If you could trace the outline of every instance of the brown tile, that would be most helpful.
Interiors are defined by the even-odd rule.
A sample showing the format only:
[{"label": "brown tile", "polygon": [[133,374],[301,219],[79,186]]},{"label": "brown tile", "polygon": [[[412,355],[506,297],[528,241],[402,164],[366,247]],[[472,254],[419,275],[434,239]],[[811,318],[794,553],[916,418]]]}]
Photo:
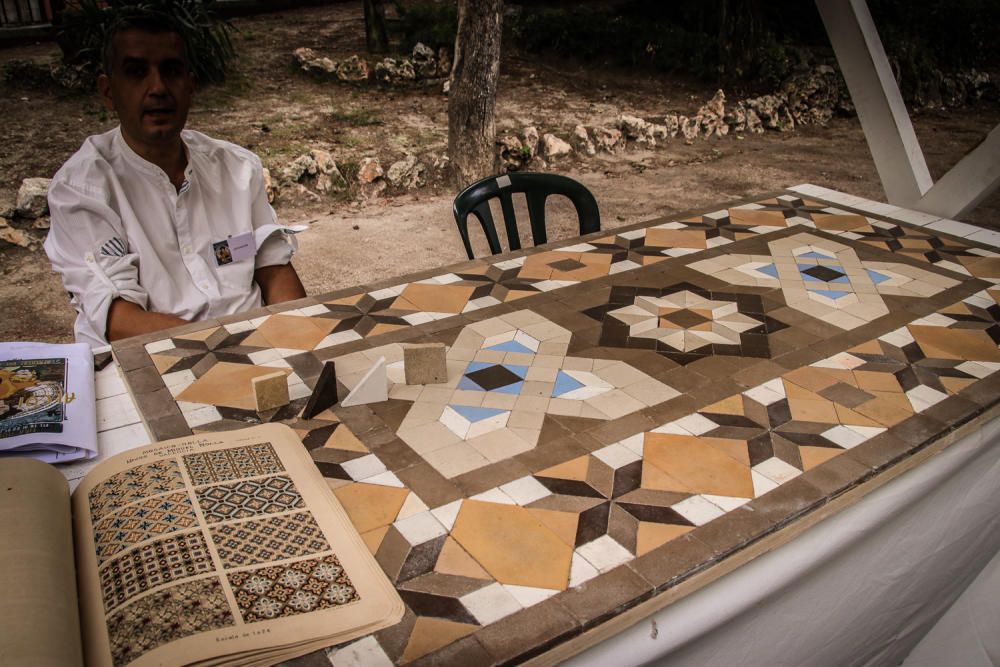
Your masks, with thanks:
[{"label": "brown tile", "polygon": [[479,631],[474,635],[496,662],[521,661],[544,652],[553,646],[578,634],[582,629],[574,617],[554,600],[549,600],[502,619]]},{"label": "brown tile", "polygon": [[435,508],[465,497],[460,488],[445,478],[426,462],[422,462],[408,468],[395,471],[396,476],[425,503],[431,508]]},{"label": "brown tile", "polygon": [[574,436],[570,435],[551,441],[545,441],[540,439],[539,444],[533,449],[516,456],[516,460],[526,467],[529,472],[533,473],[587,454],[589,450],[582,446]]},{"label": "brown tile", "polygon": [[632,435],[650,430],[658,425],[647,415],[642,412],[637,412],[616,420],[603,423],[587,431],[594,439],[605,444],[612,444]]},{"label": "brown tile", "polygon": [[516,459],[507,459],[460,475],[452,480],[464,493],[466,497],[480,493],[524,476],[532,472]]},{"label": "brown tile", "polygon": [[116,343],[113,347],[113,353],[115,358],[124,373],[153,365],[152,360],[142,346],[120,346]]},{"label": "brown tile", "polygon": [[146,425],[154,441],[161,441],[191,435],[191,430],[182,415],[178,414],[145,421]]},{"label": "brown tile", "polygon": [[373,450],[386,467],[392,471],[401,470],[420,463],[424,460],[407,445],[397,438],[395,438],[390,442],[380,446]]},{"label": "brown tile", "polygon": [[637,557],[626,566],[635,571],[659,591],[674,584],[709,565],[712,561],[715,552],[706,544],[693,538],[690,534],[685,534],[642,556]]},{"label": "brown tile", "polygon": [[744,505],[749,510],[759,513],[765,520],[777,525],[782,525],[808,511],[815,506],[825,501],[825,494],[800,476],[789,481]]},{"label": "brown tile", "polygon": [[872,472],[871,468],[843,455],[839,455],[804,473],[801,477],[829,497],[833,497],[865,480]]},{"label": "brown tile", "polygon": [[497,664],[486,650],[474,636],[468,636],[450,644],[439,650],[407,663],[407,667],[433,667],[443,665],[463,665],[479,667],[487,667]]},{"label": "brown tile", "polygon": [[894,463],[907,455],[914,449],[914,445],[897,437],[890,431],[875,437],[845,452],[842,456],[874,470],[879,470]]},{"label": "brown tile", "polygon": [[391,582],[395,583],[406,560],[412,548],[408,542],[395,527],[390,526],[375,555],[377,561]]},{"label": "brown tile", "polygon": [[145,366],[125,373],[125,379],[128,384],[130,390],[133,395],[149,393],[165,387],[160,375],[154,366]]},{"label": "brown tile", "polygon": [[787,369],[773,362],[766,360],[742,369],[733,374],[732,379],[744,387],[751,388],[759,385],[783,374]]},{"label": "brown tile", "polygon": [[166,388],[162,388],[141,395],[141,411],[144,418],[150,421],[157,420],[166,417],[171,417],[180,416],[181,414],[174,398]]},{"label": "brown tile", "polygon": [[409,580],[400,585],[401,589],[441,596],[458,598],[492,583],[492,579],[473,578],[448,574],[443,574],[439,572],[429,572]]},{"label": "brown tile", "polygon": [[923,415],[940,422],[952,429],[973,418],[984,411],[983,407],[971,401],[959,396],[952,396],[947,399],[938,403],[923,411]]},{"label": "brown tile", "polygon": [[408,644],[414,628],[417,616],[411,609],[407,607],[400,622],[394,625],[376,632],[374,636],[379,645],[394,665],[398,663]]},{"label": "brown tile", "polygon": [[893,435],[910,444],[912,449],[918,449],[946,434],[949,429],[945,424],[924,414],[915,414],[893,427],[891,431]]},{"label": "brown tile", "polygon": [[727,554],[743,547],[773,530],[775,524],[767,518],[753,511],[741,506],[701,526],[695,528],[690,535],[711,547],[715,554]]},{"label": "brown tile", "polygon": [[572,614],[584,628],[596,625],[648,598],[653,592],[652,584],[627,567],[618,567],[574,588],[559,594],[555,599]]}]

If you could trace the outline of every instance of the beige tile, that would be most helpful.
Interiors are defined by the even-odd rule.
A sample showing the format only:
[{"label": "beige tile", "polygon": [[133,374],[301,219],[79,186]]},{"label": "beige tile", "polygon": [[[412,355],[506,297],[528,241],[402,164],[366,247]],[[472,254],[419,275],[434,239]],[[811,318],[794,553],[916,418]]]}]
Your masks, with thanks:
[{"label": "beige tile", "polygon": [[418,616],[399,664],[403,665],[443,648],[479,629],[478,625],[463,623],[432,617]]},{"label": "beige tile", "polygon": [[755,496],[749,467],[740,463],[727,453],[713,447],[706,447],[701,437],[648,433],[645,438],[644,449],[644,462],[653,465],[681,482],[688,488],[703,493],[747,498]]},{"label": "beige tile", "polygon": [[[237,408],[247,410],[255,410],[256,405],[251,382],[253,378],[269,375],[275,372],[274,368],[224,362],[219,362],[201,377],[177,395],[177,400],[198,403]],[[291,369],[281,369],[286,375],[291,373]]]},{"label": "beige tile", "polygon": [[354,525],[361,534],[392,524],[410,492],[409,489],[361,483],[355,483],[333,490]]}]

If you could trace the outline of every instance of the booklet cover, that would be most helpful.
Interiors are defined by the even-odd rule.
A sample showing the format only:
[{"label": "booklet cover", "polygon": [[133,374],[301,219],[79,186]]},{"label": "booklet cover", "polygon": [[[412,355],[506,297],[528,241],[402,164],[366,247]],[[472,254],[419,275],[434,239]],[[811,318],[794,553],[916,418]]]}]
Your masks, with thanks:
[{"label": "booklet cover", "polygon": [[66,344],[18,343],[0,343],[0,456],[27,456],[51,463],[95,458],[97,454],[97,434],[92,350],[85,344]]}]

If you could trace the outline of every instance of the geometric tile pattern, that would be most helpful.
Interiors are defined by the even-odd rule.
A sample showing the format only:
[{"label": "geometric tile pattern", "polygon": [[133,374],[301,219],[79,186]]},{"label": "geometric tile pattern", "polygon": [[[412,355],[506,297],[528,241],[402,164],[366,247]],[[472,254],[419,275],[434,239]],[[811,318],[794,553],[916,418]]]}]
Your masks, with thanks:
[{"label": "geometric tile pattern", "polygon": [[372,362],[372,357],[383,356],[395,360],[389,365],[390,397],[414,402],[396,430],[398,436],[437,471],[449,479],[511,458],[534,448],[538,442],[545,414],[604,421],[616,419],[678,396],[679,392],[622,361],[567,356],[571,332],[532,312],[523,310],[464,326],[447,353],[448,381],[425,391],[422,385],[406,385],[402,375],[399,346],[387,346],[335,359],[340,377],[349,387]]},{"label": "geometric tile pattern", "polygon": [[213,571],[214,567],[203,534],[199,531],[166,538],[142,545],[110,561],[100,570],[102,593],[106,612],[110,612],[116,607],[149,589],[181,579]]},{"label": "geometric tile pattern", "polygon": [[887,294],[919,298],[929,297],[958,284],[957,280],[923,270],[906,264],[886,262],[861,262],[854,248],[810,234],[802,233],[768,242],[771,256],[732,254],[694,262],[689,267],[736,285],[759,286],[780,286],[786,303],[793,308],[842,329],[851,330],[886,315],[890,312],[881,295]]},{"label": "geometric tile pattern", "polygon": [[705,356],[718,355],[769,357],[768,335],[787,328],[785,324],[765,313],[763,300],[756,294],[737,294],[706,290],[687,282],[665,288],[641,288],[617,287],[612,290],[607,304],[587,310],[586,314],[602,322],[600,345],[653,350],[681,365]]},{"label": "geometric tile pattern", "polygon": [[277,513],[303,507],[303,501],[292,481],[287,476],[275,476],[262,479],[250,480],[201,488],[196,490],[198,502],[207,522],[211,523]]},{"label": "geometric tile pattern", "polygon": [[183,458],[187,471],[194,485],[201,485],[266,474],[284,472],[283,468],[269,443],[261,443],[239,448],[218,450],[202,453],[186,455]]},{"label": "geometric tile pattern", "polygon": [[[213,325],[201,332],[146,342],[146,351],[191,429],[210,431],[265,421],[283,421],[294,429],[408,608],[402,623],[336,651],[334,662],[355,655],[385,662],[517,662],[651,596],[707,564],[703,559],[674,572],[694,552],[723,557],[824,500],[824,489],[855,486],[889,452],[918,446],[996,402],[1000,359],[1000,257],[988,236],[907,212],[884,206],[856,211],[863,203],[785,193],[762,201],[595,235],[564,247],[531,249],[519,257],[474,260],[427,277],[323,298],[291,311]],[[386,358],[390,400],[362,406],[332,408],[307,421],[298,416],[325,360],[335,359],[343,396],[381,356]],[[448,383],[405,385],[400,342],[445,343]],[[259,415],[235,381],[280,368],[288,373],[292,403]],[[615,390],[640,404],[606,397]]]},{"label": "geometric tile pattern", "polygon": [[177,465],[173,460],[151,463],[127,469],[114,475],[90,491],[89,496],[90,511],[94,519],[99,519],[105,515],[141,498],[183,488],[184,483]]},{"label": "geometric tile pattern", "polygon": [[241,567],[317,553],[328,550],[329,546],[311,514],[304,512],[234,523],[221,524],[211,528],[211,536],[224,566],[228,568]]},{"label": "geometric tile pattern", "polygon": [[243,619],[247,623],[274,619],[317,610],[336,607],[360,601],[360,597],[335,556],[331,554],[315,559],[299,561],[287,565],[267,567],[231,573],[227,575]]},{"label": "geometric tile pattern", "polygon": [[201,632],[234,625],[234,620],[218,577],[212,577],[182,583],[178,585],[162,589],[123,607],[107,616],[107,623],[113,663],[117,667],[130,663],[149,651],[168,642]]},{"label": "geometric tile pattern", "polygon": [[198,523],[187,492],[181,491],[141,500],[97,521],[94,526],[94,537],[99,565],[130,545],[136,544],[152,537],[193,527]]}]

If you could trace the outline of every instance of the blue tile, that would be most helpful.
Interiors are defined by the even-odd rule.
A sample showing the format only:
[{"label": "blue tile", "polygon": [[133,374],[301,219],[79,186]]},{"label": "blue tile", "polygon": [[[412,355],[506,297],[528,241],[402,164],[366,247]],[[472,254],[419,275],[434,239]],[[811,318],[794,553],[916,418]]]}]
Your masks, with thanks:
[{"label": "blue tile", "polygon": [[509,412],[509,410],[471,406],[449,404],[449,407],[471,423],[475,423],[495,416],[500,414]]},{"label": "blue tile", "polygon": [[825,296],[834,300],[838,299],[853,293],[853,292],[840,291],[830,290],[809,290],[811,291]]},{"label": "blue tile", "polygon": [[585,386],[584,384],[566,374],[564,371],[560,370],[557,375],[556,381],[551,394],[554,397],[558,397]]},{"label": "blue tile", "polygon": [[534,354],[535,352],[517,341],[513,340],[491,346],[485,349],[496,351],[521,353]]},{"label": "blue tile", "polygon": [[889,276],[887,276],[874,270],[866,269],[867,272],[874,284],[879,284],[890,279]]},{"label": "blue tile", "polygon": [[758,272],[763,273],[772,277],[778,278],[778,273],[776,267],[776,265],[772,263],[757,269]]}]

